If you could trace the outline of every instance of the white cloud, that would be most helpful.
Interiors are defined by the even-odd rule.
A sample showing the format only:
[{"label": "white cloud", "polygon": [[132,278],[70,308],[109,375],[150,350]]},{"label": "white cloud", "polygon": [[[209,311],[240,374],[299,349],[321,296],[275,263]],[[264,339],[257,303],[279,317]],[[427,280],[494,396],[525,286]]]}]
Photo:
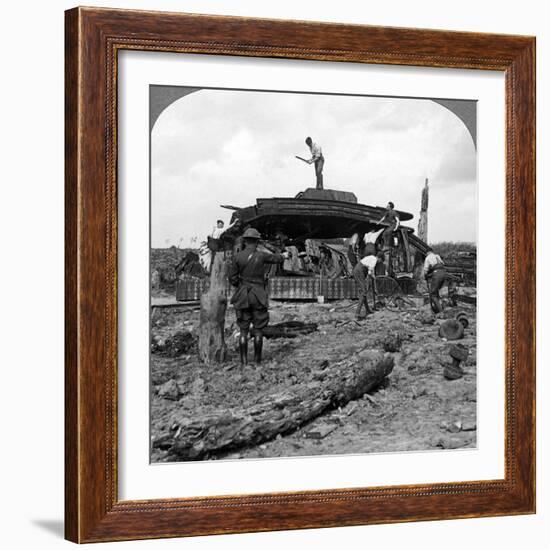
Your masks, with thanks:
[{"label": "white cloud", "polygon": [[477,223],[475,148],[468,132],[459,119],[445,108],[429,100],[218,90],[201,90],[176,101],[161,114],[152,131],[152,246],[164,246],[167,240],[176,244],[182,236],[186,245],[193,236],[204,238],[219,217],[229,220],[231,212],[220,208],[221,203],[242,206],[252,205],[257,197],[290,196],[315,184],[313,168],[295,159],[293,155],[307,156],[308,151],[303,139],[309,135],[321,144],[326,160],[324,175],[326,188],[353,191],[362,203],[381,205],[392,199],[398,208],[416,214],[410,224],[415,228],[424,178],[429,177],[431,185],[429,218],[430,240],[475,240]]}]

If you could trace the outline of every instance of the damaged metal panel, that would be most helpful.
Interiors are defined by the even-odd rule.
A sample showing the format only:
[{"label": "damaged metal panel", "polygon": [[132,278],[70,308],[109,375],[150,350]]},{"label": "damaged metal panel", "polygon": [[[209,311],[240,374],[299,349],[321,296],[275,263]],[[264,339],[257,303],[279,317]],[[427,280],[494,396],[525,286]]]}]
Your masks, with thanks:
[{"label": "damaged metal panel", "polygon": [[[273,238],[280,230],[290,239],[303,239],[307,238],[328,239],[349,237],[358,232],[366,233],[380,226],[378,222],[386,210],[382,207],[365,205],[356,202],[355,194],[345,192],[328,190],[308,189],[293,198],[257,198],[256,205],[243,208],[234,212],[231,222],[239,222],[242,227],[250,226],[256,228],[267,238]],[[413,214],[398,211],[401,221],[412,220]],[[335,200],[334,197],[345,198],[349,200]]]}]

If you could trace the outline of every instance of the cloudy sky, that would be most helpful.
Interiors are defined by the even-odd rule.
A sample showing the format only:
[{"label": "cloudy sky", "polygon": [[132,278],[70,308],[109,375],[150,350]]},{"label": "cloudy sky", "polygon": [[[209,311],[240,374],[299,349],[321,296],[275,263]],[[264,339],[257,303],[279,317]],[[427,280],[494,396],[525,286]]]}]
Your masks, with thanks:
[{"label": "cloudy sky", "polygon": [[294,158],[297,154],[307,158],[309,151],[303,140],[308,136],[321,145],[325,157],[324,188],[353,191],[361,204],[384,205],[391,199],[398,209],[414,213],[414,219],[406,223],[417,229],[420,195],[426,177],[430,182],[429,239],[432,243],[445,240],[476,241],[477,222],[476,152],[471,136],[462,122],[446,108],[429,100],[222,90],[200,90],[178,100],[163,111],[153,127],[151,137],[152,246],[189,245],[193,236],[203,241],[219,217],[229,223],[232,211],[220,208],[221,204],[244,206],[253,205],[257,197],[292,196],[308,187],[315,187],[314,168]]}]

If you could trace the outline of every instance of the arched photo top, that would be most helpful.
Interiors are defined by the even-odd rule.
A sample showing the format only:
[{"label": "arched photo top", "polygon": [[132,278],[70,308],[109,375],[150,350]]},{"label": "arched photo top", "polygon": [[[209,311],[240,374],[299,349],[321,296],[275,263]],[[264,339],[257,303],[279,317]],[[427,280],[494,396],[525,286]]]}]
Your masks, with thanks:
[{"label": "arched photo top", "polygon": [[152,217],[152,241],[157,246],[189,239],[202,240],[219,217],[229,224],[232,213],[219,205],[251,206],[261,197],[292,197],[317,184],[315,169],[295,157],[309,158],[311,153],[304,139],[309,136],[320,146],[325,160],[323,171],[324,189],[354,193],[360,203],[383,207],[391,200],[400,211],[418,215],[421,190],[427,177],[431,180],[431,206],[439,213],[431,226],[431,236],[436,240],[475,241],[477,224],[475,124],[477,102],[469,100],[448,100],[339,94],[167,86],[150,86]]}]

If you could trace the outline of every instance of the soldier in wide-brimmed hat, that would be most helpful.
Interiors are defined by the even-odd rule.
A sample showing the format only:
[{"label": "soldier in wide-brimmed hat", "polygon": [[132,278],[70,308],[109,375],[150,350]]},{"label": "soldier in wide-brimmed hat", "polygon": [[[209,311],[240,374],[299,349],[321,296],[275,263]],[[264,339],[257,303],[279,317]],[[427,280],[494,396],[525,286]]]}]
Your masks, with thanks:
[{"label": "soldier in wide-brimmed hat", "polygon": [[263,339],[263,330],[269,322],[268,303],[268,297],[266,289],[266,274],[270,264],[282,263],[288,256],[286,252],[282,254],[276,254],[257,248],[261,237],[260,233],[254,228],[249,228],[244,232],[243,237],[245,248],[236,254],[230,267],[228,276],[231,284],[237,288],[231,300],[236,312],[237,323],[240,330],[239,347],[241,363],[247,364],[248,340],[248,334],[252,323],[254,340],[254,356],[256,364],[261,362]]}]

